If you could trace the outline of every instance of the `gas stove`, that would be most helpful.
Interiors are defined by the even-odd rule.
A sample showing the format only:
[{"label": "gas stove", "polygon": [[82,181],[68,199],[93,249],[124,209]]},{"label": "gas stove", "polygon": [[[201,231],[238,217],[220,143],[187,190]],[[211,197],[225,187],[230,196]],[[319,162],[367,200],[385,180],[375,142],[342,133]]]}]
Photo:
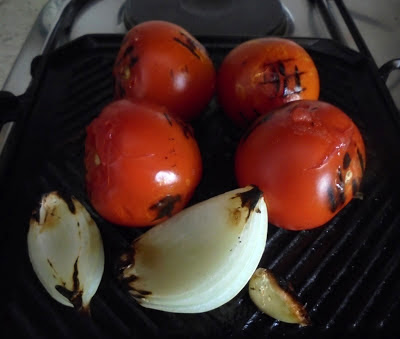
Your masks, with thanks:
[{"label": "gas stove", "polygon": [[[4,262],[13,275],[0,314],[17,334],[32,337],[75,337],[83,335],[101,337],[128,337],[144,335],[160,335],[167,331],[169,336],[195,334],[202,336],[249,335],[277,337],[319,337],[337,333],[344,329],[359,334],[365,330],[378,331],[395,329],[400,309],[400,300],[398,296],[400,252],[396,239],[400,236],[400,201],[395,187],[400,187],[398,176],[399,166],[394,160],[398,152],[400,120],[397,113],[400,106],[400,76],[392,71],[400,67],[400,3],[396,0],[382,0],[378,9],[374,0],[328,0],[277,0],[273,1],[235,0],[157,0],[138,1],[122,0],[50,0],[40,13],[4,85],[5,100],[14,111],[18,108],[18,101],[29,104],[22,121],[4,123],[0,133],[0,179],[11,202],[5,205],[4,224],[9,225],[0,241],[0,259],[6,258],[13,243],[15,256]],[[331,223],[320,229],[296,233],[271,227],[263,264],[293,282],[317,322],[311,330],[287,326],[262,316],[243,293],[226,307],[207,314],[188,315],[148,312],[127,299],[112,278],[110,264],[93,306],[93,322],[53,302],[41,288],[32,272],[26,251],[24,230],[30,205],[36,195],[45,189],[62,188],[77,195],[94,216],[85,197],[82,163],[84,128],[112,97],[112,81],[110,71],[123,34],[136,23],[151,19],[162,19],[177,22],[203,41],[213,56],[220,60],[237,42],[252,37],[274,35],[292,38],[305,46],[314,58],[324,84],[322,91],[324,98],[349,110],[365,135],[368,162],[363,201],[355,201]],[[207,157],[215,162],[210,165],[220,178],[228,177],[224,155],[234,153],[234,144],[225,124],[220,128],[221,118],[212,116],[217,110],[213,101],[206,115],[196,127]],[[131,236],[130,231],[118,230],[97,217],[109,255]],[[18,151],[12,144],[18,135]],[[219,185],[218,179],[208,178],[214,185]],[[7,158],[12,159],[13,167],[8,166]],[[225,182],[218,187],[223,192]]]}]

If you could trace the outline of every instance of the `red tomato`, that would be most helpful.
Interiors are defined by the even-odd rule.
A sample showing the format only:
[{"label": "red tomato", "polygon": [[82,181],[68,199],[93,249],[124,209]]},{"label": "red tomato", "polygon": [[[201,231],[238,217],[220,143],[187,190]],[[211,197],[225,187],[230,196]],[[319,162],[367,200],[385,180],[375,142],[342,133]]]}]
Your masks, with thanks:
[{"label": "red tomato", "polygon": [[112,103],[105,107],[98,118],[94,119],[87,129],[85,162],[87,191],[94,208],[106,219],[117,224],[129,226],[147,226],[161,222],[179,211],[187,204],[200,180],[202,172],[202,162],[198,146],[188,125],[173,118],[156,105],[141,103],[134,103],[127,100],[120,100]]},{"label": "red tomato", "polygon": [[215,91],[216,76],[214,66],[205,49],[192,35],[178,25],[162,21],[148,21],[133,27],[126,35],[123,41],[114,66],[113,73],[115,80],[115,90],[117,98],[125,97],[149,101],[165,106],[171,114],[186,121],[196,118],[207,106]]},{"label": "red tomato", "polygon": [[365,147],[359,130],[348,116],[333,105],[319,101],[297,101],[288,104],[256,120],[242,139],[238,147],[235,159],[236,176],[240,186],[255,184],[263,191],[268,208],[269,219],[272,224],[285,228],[295,230],[314,228],[327,222],[343,208],[352,198],[358,192],[366,164]]},{"label": "red tomato", "polygon": [[261,38],[251,40],[241,44],[232,50],[224,59],[218,73],[217,84],[218,99],[224,111],[238,126],[246,127],[259,116],[267,113],[273,109],[277,108],[288,102],[303,99],[317,100],[319,96],[319,76],[313,61],[307,52],[299,45],[293,41],[281,38]]}]

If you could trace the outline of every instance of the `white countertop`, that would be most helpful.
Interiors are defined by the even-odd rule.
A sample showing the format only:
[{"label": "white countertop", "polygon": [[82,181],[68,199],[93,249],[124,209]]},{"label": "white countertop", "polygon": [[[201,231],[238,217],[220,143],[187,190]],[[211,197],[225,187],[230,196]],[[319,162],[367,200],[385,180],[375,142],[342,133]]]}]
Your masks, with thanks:
[{"label": "white countertop", "polygon": [[0,0],[0,82],[0,89],[1,89],[24,42],[40,11],[48,0]]}]

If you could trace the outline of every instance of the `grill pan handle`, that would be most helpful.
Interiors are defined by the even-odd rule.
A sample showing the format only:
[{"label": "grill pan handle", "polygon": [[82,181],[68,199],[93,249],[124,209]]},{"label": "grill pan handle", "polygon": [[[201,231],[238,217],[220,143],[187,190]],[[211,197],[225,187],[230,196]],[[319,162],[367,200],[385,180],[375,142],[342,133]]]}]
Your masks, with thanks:
[{"label": "grill pan handle", "polygon": [[387,62],[380,67],[379,70],[380,75],[383,79],[386,82],[391,72],[395,70],[400,70],[400,58],[396,59],[394,59]]}]

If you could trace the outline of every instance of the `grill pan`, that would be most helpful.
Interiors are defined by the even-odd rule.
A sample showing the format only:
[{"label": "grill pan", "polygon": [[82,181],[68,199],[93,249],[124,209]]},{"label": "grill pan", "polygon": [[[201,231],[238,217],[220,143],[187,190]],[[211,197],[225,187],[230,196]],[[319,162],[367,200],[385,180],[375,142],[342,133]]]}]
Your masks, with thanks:
[{"label": "grill pan", "polygon": [[[397,333],[397,322],[400,315],[400,248],[400,213],[398,148],[400,144],[400,125],[397,111],[375,65],[370,59],[331,40],[317,39],[294,39],[310,53],[319,71],[321,83],[321,99],[338,106],[354,120],[363,135],[367,152],[367,167],[362,185],[363,199],[354,200],[326,225],[312,230],[298,232],[283,230],[269,224],[269,236],[260,266],[268,268],[291,283],[309,313],[313,324],[307,328],[276,321],[258,311],[249,298],[246,287],[232,301],[217,309],[203,314],[175,314],[142,308],[120,288],[115,277],[115,266],[119,253],[144,230],[119,227],[103,220],[91,206],[85,193],[83,164],[85,128],[113,98],[112,67],[122,39],[122,35],[87,35],[34,60],[32,67],[33,81],[25,94],[17,98],[2,92],[2,100],[8,110],[7,118],[16,120],[11,143],[7,144],[7,158],[2,157],[1,200],[0,212],[2,223],[0,246],[2,277],[2,296],[0,310],[2,333],[32,338],[123,337],[240,337],[287,337],[358,336],[364,334],[374,337]],[[97,293],[91,301],[91,317],[85,317],[51,299],[34,274],[27,253],[26,237],[30,215],[43,193],[56,189],[75,196],[84,204],[99,226],[104,242],[106,260],[104,276]],[[233,170],[233,155],[241,133],[224,115],[214,99],[202,116],[193,123],[204,161],[204,175],[191,203],[203,200],[236,187]],[[200,38],[217,67],[227,52],[244,40]]]}]

